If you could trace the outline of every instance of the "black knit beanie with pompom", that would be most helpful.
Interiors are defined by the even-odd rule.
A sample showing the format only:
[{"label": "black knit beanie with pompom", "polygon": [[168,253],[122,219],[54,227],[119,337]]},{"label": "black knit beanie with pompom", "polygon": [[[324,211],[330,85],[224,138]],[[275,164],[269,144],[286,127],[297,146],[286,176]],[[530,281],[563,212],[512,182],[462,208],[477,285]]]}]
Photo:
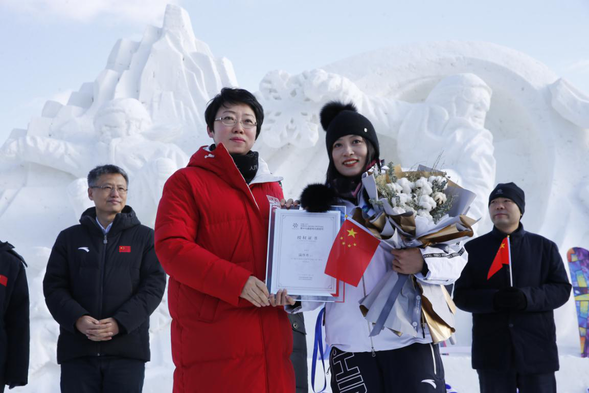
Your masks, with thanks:
[{"label": "black knit beanie with pompom", "polygon": [[320,121],[323,128],[326,132],[326,147],[331,160],[331,151],[336,140],[347,135],[359,135],[372,143],[376,153],[375,157],[380,157],[379,144],[375,130],[371,122],[364,116],[359,114],[354,104],[350,103],[345,104],[337,101],[328,102],[321,110],[320,115]]}]

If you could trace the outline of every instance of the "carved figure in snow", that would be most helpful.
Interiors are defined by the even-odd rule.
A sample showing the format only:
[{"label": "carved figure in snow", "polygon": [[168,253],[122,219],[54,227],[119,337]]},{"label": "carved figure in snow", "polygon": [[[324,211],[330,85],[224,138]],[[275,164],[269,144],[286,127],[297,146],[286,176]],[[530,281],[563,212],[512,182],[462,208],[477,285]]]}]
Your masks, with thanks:
[{"label": "carved figure in snow", "polygon": [[[129,185],[136,189],[129,201],[147,225],[153,225],[156,209],[165,182],[172,173],[187,163],[188,159],[185,153],[173,143],[166,143],[154,138],[162,139],[154,131],[149,113],[138,100],[131,98],[122,98],[107,102],[94,116],[95,139],[82,144],[47,137],[27,136],[8,142],[2,150],[6,155],[20,158],[24,161],[36,163],[69,173],[78,179],[68,186],[68,195],[76,214],[80,214],[87,206],[86,190],[80,185],[85,182],[85,173],[99,165],[108,163],[123,167],[134,181]],[[151,140],[144,136],[149,135]]]},{"label": "carved figure in snow", "polygon": [[472,74],[459,74],[444,78],[435,86],[426,99],[424,104],[415,106],[407,115],[401,124],[397,138],[397,151],[401,163],[425,163],[433,157],[440,157],[439,166],[449,172],[453,180],[462,186],[476,193],[479,197],[471,207],[469,214],[473,217],[487,219],[485,196],[493,189],[496,171],[496,163],[494,155],[493,137],[490,131],[485,128],[485,118],[490,107],[492,91],[482,79]]}]

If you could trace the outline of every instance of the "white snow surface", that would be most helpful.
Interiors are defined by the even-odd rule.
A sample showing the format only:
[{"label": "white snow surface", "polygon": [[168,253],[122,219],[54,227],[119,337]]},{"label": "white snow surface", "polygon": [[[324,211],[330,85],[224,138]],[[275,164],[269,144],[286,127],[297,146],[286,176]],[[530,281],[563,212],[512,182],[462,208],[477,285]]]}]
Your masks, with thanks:
[{"label": "white snow surface", "polygon": [[[539,62],[515,50],[483,42],[442,42],[383,49],[358,55],[297,75],[271,70],[261,83],[258,95],[267,112],[262,136],[255,147],[277,175],[284,176],[285,196],[297,198],[305,184],[323,181],[328,162],[324,146],[324,134],[317,122],[320,107],[330,99],[352,100],[374,124],[381,141],[381,157],[408,167],[438,164],[463,185],[479,194],[473,210],[483,217],[477,231],[484,234],[492,227],[484,215],[488,192],[495,183],[514,181],[526,191],[526,212],[522,221],[527,229],[556,241],[566,262],[566,250],[576,246],[589,247],[589,117],[587,96]],[[46,308],[42,293],[42,280],[52,244],[61,230],[76,223],[87,202],[83,198],[85,188],[77,169],[100,162],[131,165],[130,205],[146,214],[139,217],[146,225],[153,225],[153,213],[165,179],[201,145],[210,144],[203,117],[206,104],[223,86],[238,86],[230,60],[215,57],[207,45],[194,37],[189,15],[180,7],[169,5],[162,27],[147,27],[140,42],[122,39],[115,45],[104,69],[95,79],[72,94],[66,106],[49,100],[40,115],[33,118],[26,129],[15,129],[0,149],[0,239],[13,243],[30,265],[27,271],[31,297],[31,355],[29,385],[15,391],[44,393],[59,391],[59,367],[56,363],[57,326]],[[555,312],[562,369],[556,374],[560,393],[583,393],[589,386],[589,360],[580,357],[575,307],[572,299]],[[148,362],[144,392],[171,392],[174,368],[170,350],[170,319],[165,295],[161,305],[151,317],[151,340],[152,362]],[[443,358],[448,382],[459,393],[478,392],[477,376],[470,366],[470,315],[460,312],[457,316],[456,346],[446,349],[451,353]],[[316,312],[306,315],[308,348],[311,355]],[[105,110],[109,103],[120,103],[122,99],[132,99],[110,111]],[[132,194],[149,196],[131,204]],[[477,106],[490,96],[490,106]],[[132,109],[139,101],[145,110]]]}]

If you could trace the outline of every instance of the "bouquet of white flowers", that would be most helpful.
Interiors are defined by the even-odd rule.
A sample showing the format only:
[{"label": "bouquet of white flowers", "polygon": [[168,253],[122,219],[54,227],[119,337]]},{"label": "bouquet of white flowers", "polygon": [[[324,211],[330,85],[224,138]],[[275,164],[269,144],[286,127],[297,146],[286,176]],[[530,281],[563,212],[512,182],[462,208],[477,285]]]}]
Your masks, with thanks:
[{"label": "bouquet of white flowers", "polygon": [[[391,163],[380,170],[373,168],[363,175],[362,183],[368,197],[368,208],[356,209],[353,213],[353,219],[371,231],[373,235],[381,240],[381,246],[390,249],[431,246],[443,248],[445,244],[452,244],[473,235],[472,226],[476,221],[464,215],[475,197],[473,193],[454,184],[445,173],[420,166],[417,171],[403,171],[400,166],[395,166]],[[407,276],[389,271],[369,294],[360,302],[362,311],[368,321],[375,325],[370,336],[379,334],[385,326],[399,335],[406,333],[417,336],[417,327],[395,316],[402,312],[410,313],[410,310],[401,311],[397,309],[410,307],[411,302],[404,298],[394,304],[401,293],[401,289],[406,285],[421,295],[416,297],[421,300],[422,319],[428,326],[434,342],[442,341],[450,337],[453,330],[455,306],[444,287],[440,285],[429,286]]]},{"label": "bouquet of white flowers", "polygon": [[373,174],[377,190],[382,199],[370,199],[371,204],[384,207],[387,202],[392,214],[413,213],[436,223],[450,210],[454,196],[447,196],[444,192],[447,188],[450,181],[444,172],[437,173],[420,171],[414,172],[402,172],[400,167],[390,163],[389,167],[383,166],[381,173]]},{"label": "bouquet of white flowers", "polygon": [[369,203],[372,208],[370,212],[366,212],[360,217],[357,211],[354,217],[377,237],[383,240],[394,248],[425,246],[431,244],[452,243],[473,235],[472,226],[476,221],[464,215],[477,195],[458,186],[450,180],[446,173],[421,166],[415,171],[403,171],[400,166],[391,164],[383,166],[380,172],[374,167],[363,175],[362,183],[369,197]]}]

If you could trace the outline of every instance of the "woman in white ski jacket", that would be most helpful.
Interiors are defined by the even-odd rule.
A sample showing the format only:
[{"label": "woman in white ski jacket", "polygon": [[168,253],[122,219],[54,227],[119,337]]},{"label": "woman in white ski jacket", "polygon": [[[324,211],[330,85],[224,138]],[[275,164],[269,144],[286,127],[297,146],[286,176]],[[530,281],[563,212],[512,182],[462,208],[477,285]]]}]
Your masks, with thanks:
[{"label": "woman in white ski jacket", "polygon": [[[429,247],[387,251],[379,246],[357,287],[345,283],[345,301],[341,303],[327,303],[325,315],[326,343],[330,345],[331,387],[334,393],[351,390],[361,392],[446,392],[443,367],[437,344],[433,344],[429,329],[422,321],[420,295],[412,280],[407,280],[392,310],[397,325],[405,327],[402,331],[413,331],[413,334],[398,334],[386,328],[376,336],[370,337],[373,326],[364,317],[359,307],[360,300],[370,293],[385,274],[392,269],[395,273],[412,274],[423,286],[452,284],[458,277],[466,262],[466,251],[459,244],[443,249]],[[371,207],[365,200],[360,184],[362,173],[379,162],[379,143],[373,126],[367,118],[358,113],[354,105],[331,102],[323,107],[320,116],[322,125],[326,132],[326,146],[330,161],[325,185],[310,185],[302,192],[301,205],[309,211],[325,211],[332,205],[345,205],[348,213],[357,206],[369,211]],[[317,307],[317,303],[302,303],[301,307],[290,308],[291,312],[307,311]]]}]

